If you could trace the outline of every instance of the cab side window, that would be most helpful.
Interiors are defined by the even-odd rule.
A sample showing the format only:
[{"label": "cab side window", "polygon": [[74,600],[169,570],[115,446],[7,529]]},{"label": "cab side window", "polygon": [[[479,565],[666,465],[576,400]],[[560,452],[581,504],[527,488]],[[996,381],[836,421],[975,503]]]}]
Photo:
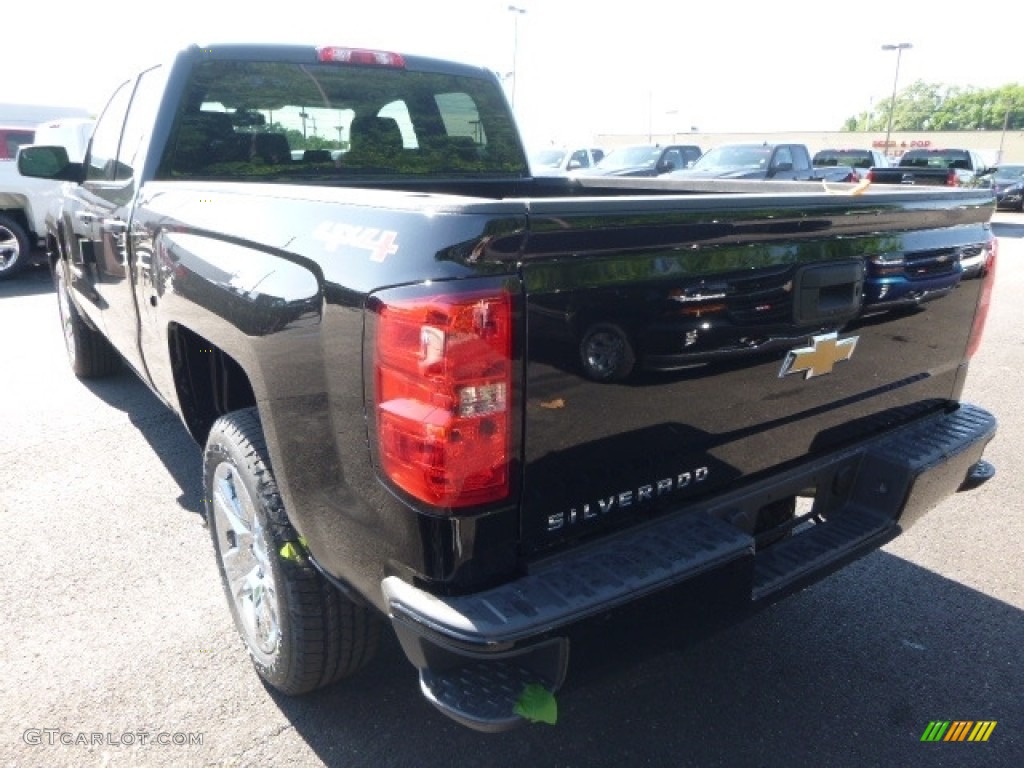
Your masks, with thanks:
[{"label": "cab side window", "polygon": [[86,165],[86,181],[112,181],[115,177],[117,154],[123,126],[131,95],[131,82],[127,81],[119,87],[111,98],[94,128],[93,136]]},{"label": "cab side window", "polygon": [[773,167],[779,167],[785,164],[792,167],[793,161],[793,157],[792,153],[788,147],[780,147],[776,153],[772,163]]}]

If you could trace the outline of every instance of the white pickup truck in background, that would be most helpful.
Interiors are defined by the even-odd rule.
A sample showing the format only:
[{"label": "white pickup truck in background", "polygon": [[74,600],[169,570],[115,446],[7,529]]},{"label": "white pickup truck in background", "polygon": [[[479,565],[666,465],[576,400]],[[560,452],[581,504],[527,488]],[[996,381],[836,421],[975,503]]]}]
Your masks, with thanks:
[{"label": "white pickup truck in background", "polygon": [[586,146],[572,146],[550,147],[537,150],[530,153],[529,158],[531,171],[534,176],[566,176],[572,171],[592,168],[606,155],[602,149]]},{"label": "white pickup truck in background", "polygon": [[60,195],[62,182],[21,177],[17,172],[15,160],[19,146],[40,143],[67,147],[71,161],[81,162],[95,122],[79,109],[22,105],[0,105],[0,280],[12,277],[30,263],[42,242],[47,211]]}]

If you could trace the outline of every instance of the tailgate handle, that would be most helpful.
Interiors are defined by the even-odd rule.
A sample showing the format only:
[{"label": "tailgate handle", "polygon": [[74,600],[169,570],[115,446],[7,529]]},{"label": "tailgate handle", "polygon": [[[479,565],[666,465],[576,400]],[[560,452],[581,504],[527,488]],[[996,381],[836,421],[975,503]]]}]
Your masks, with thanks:
[{"label": "tailgate handle", "polygon": [[843,323],[857,316],[861,311],[865,268],[861,259],[805,266],[798,270],[794,279],[794,321],[799,325],[821,323]]}]

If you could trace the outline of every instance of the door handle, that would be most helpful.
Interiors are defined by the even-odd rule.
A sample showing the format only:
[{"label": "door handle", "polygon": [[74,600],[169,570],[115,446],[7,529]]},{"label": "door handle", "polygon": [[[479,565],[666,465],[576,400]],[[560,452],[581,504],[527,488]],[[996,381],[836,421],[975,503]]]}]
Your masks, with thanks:
[{"label": "door handle", "polygon": [[127,224],[124,220],[115,218],[102,219],[102,227],[104,231],[113,234],[124,234],[127,230]]}]

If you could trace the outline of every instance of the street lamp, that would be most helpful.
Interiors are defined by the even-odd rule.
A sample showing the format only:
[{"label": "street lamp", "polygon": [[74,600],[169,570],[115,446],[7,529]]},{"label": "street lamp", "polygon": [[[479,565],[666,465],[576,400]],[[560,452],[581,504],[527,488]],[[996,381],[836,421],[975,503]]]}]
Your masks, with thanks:
[{"label": "street lamp", "polygon": [[996,156],[996,164],[1002,163],[1003,157],[1003,150],[1010,117],[1010,109],[1007,107],[1005,114],[1004,119],[998,152]]},{"label": "street lamp", "polygon": [[888,156],[889,152],[889,143],[893,120],[894,108],[902,50],[912,48],[912,44],[908,43],[899,43],[897,44],[886,44],[881,46],[882,51],[897,51],[897,59],[893,87],[891,99],[885,143],[885,151]]},{"label": "street lamp", "polygon": [[513,5],[508,5],[508,11],[514,13],[514,42],[512,76],[512,83],[511,102],[513,110],[515,106],[515,99],[517,80],[518,31],[518,22],[519,16],[523,15],[527,12],[525,8],[518,7]]},{"label": "street lamp", "polygon": [[677,144],[677,137],[676,122],[678,119],[679,109],[665,110],[665,116],[671,116],[672,134],[672,144]]}]

